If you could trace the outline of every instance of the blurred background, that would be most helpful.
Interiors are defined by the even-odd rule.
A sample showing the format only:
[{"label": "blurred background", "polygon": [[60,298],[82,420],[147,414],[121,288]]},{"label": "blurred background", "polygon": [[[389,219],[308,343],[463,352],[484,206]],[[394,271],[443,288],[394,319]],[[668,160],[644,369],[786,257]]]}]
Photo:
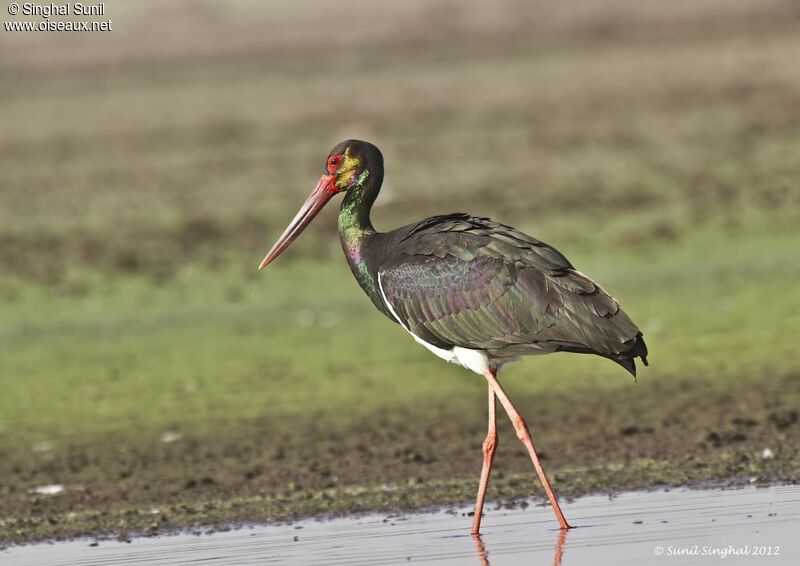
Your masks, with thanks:
[{"label": "blurred background", "polygon": [[[635,384],[620,368],[597,358],[555,355],[510,366],[504,377],[563,493],[755,477],[765,481],[798,479],[800,379],[800,3],[788,0],[496,2],[462,1],[155,2],[105,2],[110,32],[0,32],[0,520],[4,532],[89,529],[112,517],[114,528],[137,524],[139,510],[170,505],[174,521],[430,504],[471,498],[478,476],[485,423],[485,384],[470,373],[437,360],[377,313],[352,278],[338,242],[333,204],[272,268],[258,273],[258,263],[315,184],[331,145],[353,136],[376,143],[386,156],[386,181],[372,217],[382,231],[433,214],[464,211],[513,225],[555,246],[616,296],[645,333],[652,359]],[[503,420],[494,496],[528,495],[539,489],[509,425]],[[2,20],[40,22],[42,17],[7,15]]]}]

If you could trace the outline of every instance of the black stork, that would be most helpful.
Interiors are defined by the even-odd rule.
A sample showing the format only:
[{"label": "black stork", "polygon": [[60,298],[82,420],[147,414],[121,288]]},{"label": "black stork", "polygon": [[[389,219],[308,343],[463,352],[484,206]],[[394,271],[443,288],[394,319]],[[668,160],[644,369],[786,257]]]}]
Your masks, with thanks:
[{"label": "black stork", "polygon": [[436,216],[384,233],[375,230],[370,219],[371,208],[381,188],[384,171],[382,154],[376,146],[360,140],[347,140],[335,145],[326,159],[323,176],[288,227],[262,261],[259,270],[267,266],[287,248],[335,194],[346,193],[339,212],[338,227],[343,250],[355,278],[380,312],[411,334],[412,338],[442,359],[457,363],[485,377],[488,384],[488,432],[483,445],[483,465],[479,484],[472,533],[479,533],[485,494],[497,445],[495,398],[499,399],[513,424],[516,434],[527,450],[562,529],[571,528],[561,510],[537,454],[526,423],[498,381],[497,373],[504,365],[526,355],[568,352],[598,355],[618,363],[635,377],[637,356],[647,365],[647,348],[639,329],[606,291],[574,267],[565,256],[552,247],[509,226],[461,213]]}]

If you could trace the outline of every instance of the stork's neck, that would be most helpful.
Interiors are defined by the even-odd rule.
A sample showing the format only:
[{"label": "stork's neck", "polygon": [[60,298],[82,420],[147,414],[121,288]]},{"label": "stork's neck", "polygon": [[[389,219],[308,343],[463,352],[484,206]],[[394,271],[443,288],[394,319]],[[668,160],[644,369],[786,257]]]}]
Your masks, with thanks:
[{"label": "stork's neck", "polygon": [[379,192],[382,181],[382,171],[367,173],[363,186],[351,188],[346,194],[340,208],[338,223],[340,237],[345,251],[350,260],[351,253],[356,253],[368,237],[376,233],[370,219],[371,208]]},{"label": "stork's neck", "polygon": [[375,277],[376,266],[368,265],[367,247],[377,234],[370,221],[370,211],[380,189],[382,178],[382,170],[374,174],[368,174],[363,187],[355,187],[347,192],[341,206],[338,219],[338,226],[341,243],[351,269],[359,284],[375,303],[382,305]]},{"label": "stork's neck", "polygon": [[344,244],[351,244],[355,245],[358,241],[362,240],[364,236],[375,232],[370,219],[370,214],[372,203],[366,200],[366,195],[364,191],[348,192],[345,197],[340,208],[338,223],[340,236]]}]

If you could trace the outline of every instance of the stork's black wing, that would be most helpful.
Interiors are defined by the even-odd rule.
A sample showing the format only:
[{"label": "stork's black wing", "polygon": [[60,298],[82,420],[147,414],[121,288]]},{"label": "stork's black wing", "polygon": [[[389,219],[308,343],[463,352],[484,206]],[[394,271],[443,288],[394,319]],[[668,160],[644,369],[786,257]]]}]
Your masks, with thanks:
[{"label": "stork's black wing", "polygon": [[567,351],[598,354],[616,361],[635,375],[634,357],[641,357],[646,364],[647,350],[639,330],[611,296],[589,278],[576,270],[562,254],[550,246],[508,226],[462,214],[430,218],[397,231],[392,243],[392,252],[378,270],[382,295],[404,327],[426,341],[443,349],[455,346],[484,350],[499,361],[527,354]]}]

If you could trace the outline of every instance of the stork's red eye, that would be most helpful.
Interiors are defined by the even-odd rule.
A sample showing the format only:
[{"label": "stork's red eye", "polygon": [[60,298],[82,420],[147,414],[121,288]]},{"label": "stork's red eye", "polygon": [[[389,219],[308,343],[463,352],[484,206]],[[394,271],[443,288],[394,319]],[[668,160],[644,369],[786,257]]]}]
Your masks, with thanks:
[{"label": "stork's red eye", "polygon": [[332,173],[340,166],[341,162],[341,157],[337,155],[329,157],[327,167],[329,172]]}]

